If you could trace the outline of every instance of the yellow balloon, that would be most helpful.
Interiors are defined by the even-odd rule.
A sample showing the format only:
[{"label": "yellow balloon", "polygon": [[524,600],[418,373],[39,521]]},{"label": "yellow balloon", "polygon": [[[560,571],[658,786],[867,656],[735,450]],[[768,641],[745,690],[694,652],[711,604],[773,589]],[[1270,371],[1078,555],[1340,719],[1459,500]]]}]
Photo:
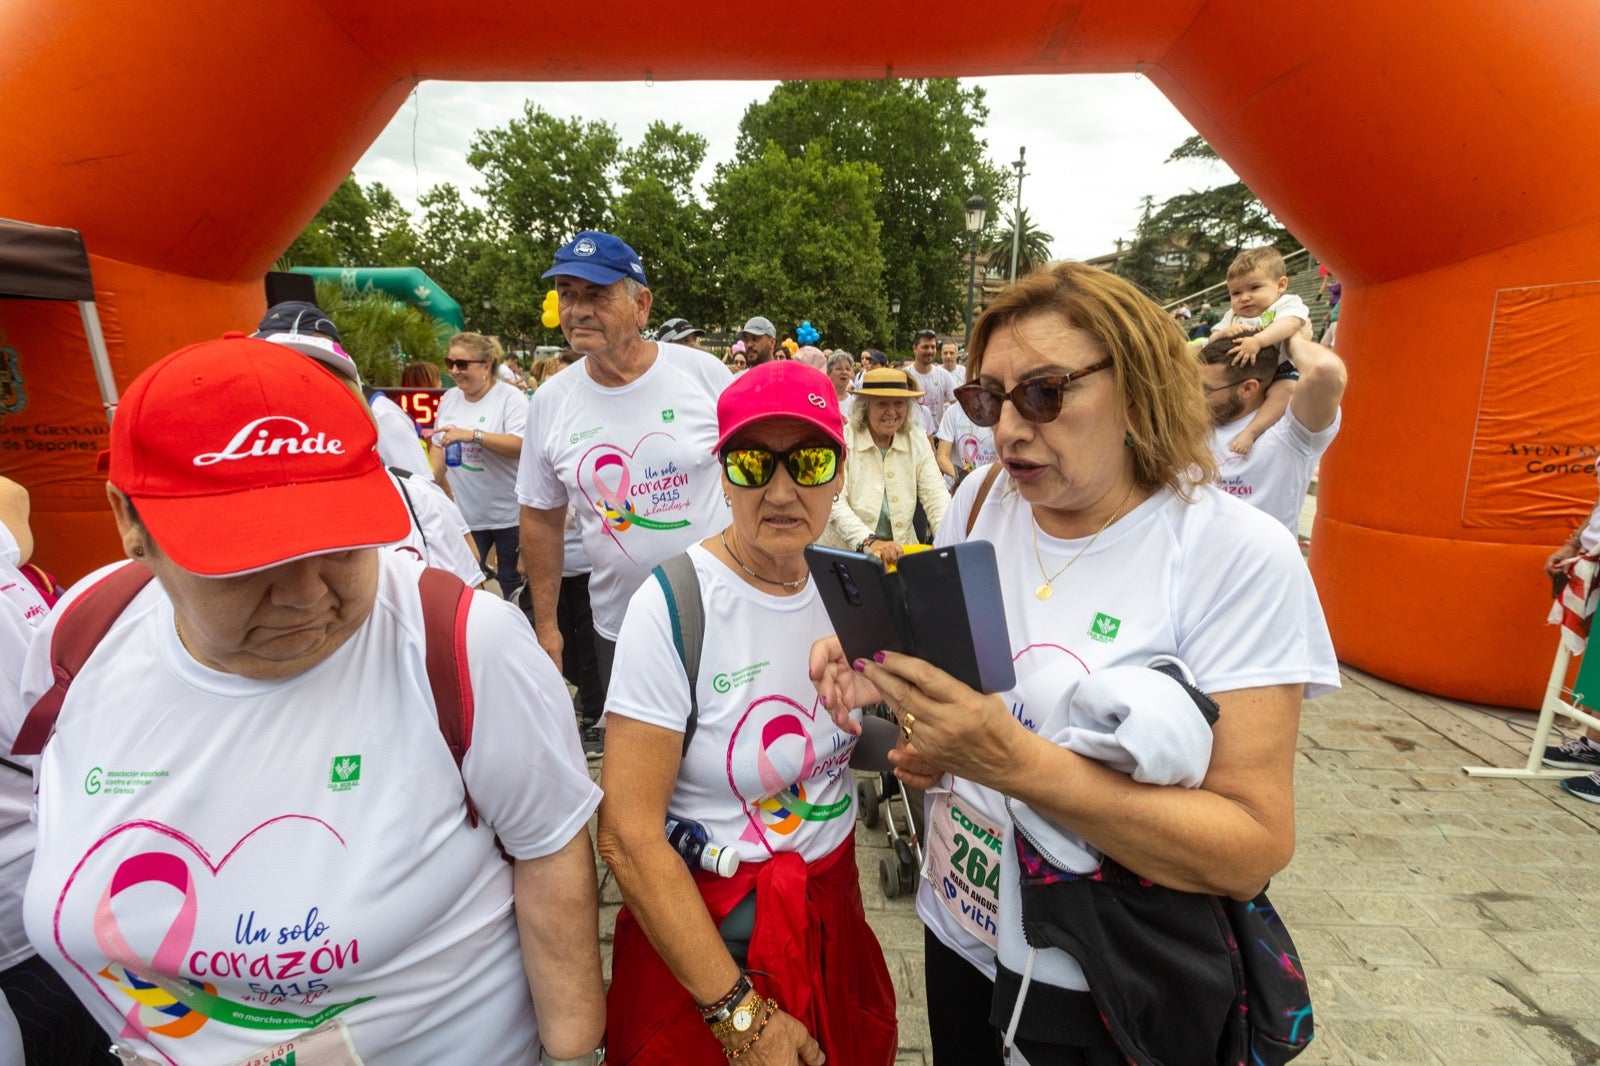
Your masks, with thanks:
[{"label": "yellow balloon", "polygon": [[557,328],[560,324],[558,310],[558,293],[554,290],[550,290],[546,295],[543,306],[541,321],[546,328]]}]

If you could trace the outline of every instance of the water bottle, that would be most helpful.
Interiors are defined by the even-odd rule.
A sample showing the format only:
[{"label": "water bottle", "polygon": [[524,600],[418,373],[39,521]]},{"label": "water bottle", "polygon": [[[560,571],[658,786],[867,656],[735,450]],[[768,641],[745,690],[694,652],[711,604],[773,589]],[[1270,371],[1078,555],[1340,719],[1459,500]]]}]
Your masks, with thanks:
[{"label": "water bottle", "polygon": [[699,868],[728,878],[736,872],[740,862],[739,854],[732,848],[712,843],[704,826],[695,821],[669,814],[665,824],[668,841],[683,858],[692,870]]},{"label": "water bottle", "polygon": [[460,440],[447,444],[444,449],[446,467],[459,467],[462,463],[463,448]]}]

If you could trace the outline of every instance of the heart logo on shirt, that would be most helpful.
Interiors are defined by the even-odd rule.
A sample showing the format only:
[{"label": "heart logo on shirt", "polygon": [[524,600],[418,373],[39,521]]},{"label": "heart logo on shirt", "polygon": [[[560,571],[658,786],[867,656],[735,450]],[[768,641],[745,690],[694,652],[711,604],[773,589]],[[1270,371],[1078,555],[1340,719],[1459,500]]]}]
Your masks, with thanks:
[{"label": "heart logo on shirt", "polygon": [[[258,1031],[281,1032],[311,1029],[371,997],[330,1004],[308,1015],[279,1008],[277,1003],[238,1003],[221,996],[209,976],[268,985],[319,980],[323,991],[340,972],[359,961],[359,942],[323,937],[315,947],[308,929],[285,944],[281,938],[268,945],[265,932],[219,943],[194,943],[200,920],[202,887],[238,870],[226,895],[232,907],[265,891],[255,886],[270,882],[270,872],[284,868],[284,856],[303,856],[308,849],[333,841],[342,852],[346,842],[326,821],[303,815],[281,815],[250,829],[215,862],[204,847],[177,828],[150,819],[123,823],[96,840],[68,878],[56,902],[52,931],[57,948],[125,1021],[122,1037],[183,1039],[211,1021]],[[105,961],[95,973],[68,952],[60,927],[75,888],[103,880],[92,918],[93,935]],[[269,854],[251,847],[249,863],[229,867],[253,839],[274,827],[314,837],[292,848],[275,838]],[[139,939],[149,941],[152,926],[167,923],[154,947],[131,944],[120,920],[131,917]],[[113,841],[131,834],[154,834],[157,839],[144,842]],[[71,910],[81,915],[81,900]]]}]

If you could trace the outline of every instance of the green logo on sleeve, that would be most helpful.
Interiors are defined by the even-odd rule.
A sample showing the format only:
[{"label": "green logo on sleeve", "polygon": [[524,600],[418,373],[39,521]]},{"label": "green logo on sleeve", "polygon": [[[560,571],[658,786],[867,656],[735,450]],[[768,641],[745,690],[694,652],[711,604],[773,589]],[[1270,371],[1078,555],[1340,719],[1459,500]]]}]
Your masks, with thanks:
[{"label": "green logo on sleeve", "polygon": [[1097,613],[1091,625],[1088,635],[1094,640],[1105,643],[1113,642],[1117,637],[1121,622],[1116,618],[1103,613]]},{"label": "green logo on sleeve", "polygon": [[666,409],[661,412],[661,418],[664,423],[672,423],[675,419],[675,411],[672,409]]},{"label": "green logo on sleeve", "polygon": [[335,756],[331,767],[328,788],[332,791],[345,791],[355,787],[360,782],[362,757],[358,754]]}]

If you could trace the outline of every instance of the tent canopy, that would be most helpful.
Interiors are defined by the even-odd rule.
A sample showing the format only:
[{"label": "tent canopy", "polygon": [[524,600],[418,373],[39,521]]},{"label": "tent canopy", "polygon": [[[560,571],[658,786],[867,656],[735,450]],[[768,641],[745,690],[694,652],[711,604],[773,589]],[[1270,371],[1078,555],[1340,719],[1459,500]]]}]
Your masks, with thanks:
[{"label": "tent canopy", "polygon": [[82,237],[77,230],[42,226],[0,218],[0,296],[53,300],[94,301],[94,294],[88,258]]}]

